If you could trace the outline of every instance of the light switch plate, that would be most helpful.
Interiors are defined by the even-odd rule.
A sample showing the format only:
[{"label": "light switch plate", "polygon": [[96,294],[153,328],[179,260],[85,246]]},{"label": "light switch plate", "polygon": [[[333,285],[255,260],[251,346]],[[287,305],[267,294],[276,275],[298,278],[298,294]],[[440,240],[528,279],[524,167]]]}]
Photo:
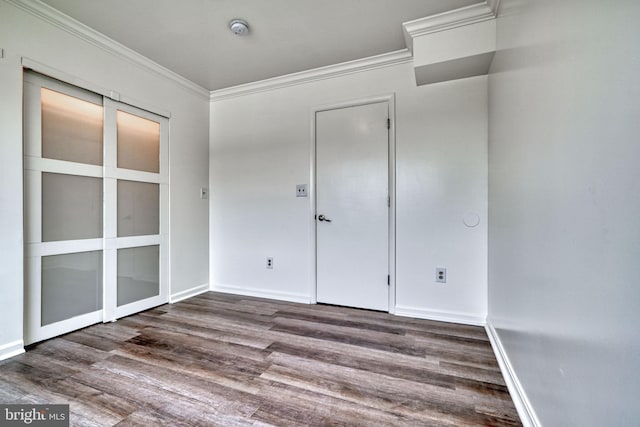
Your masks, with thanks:
[{"label": "light switch plate", "polygon": [[204,187],[203,186],[200,190],[200,198],[203,199],[207,199],[208,197],[208,189]]},{"label": "light switch plate", "polygon": [[300,185],[296,185],[296,197],[307,197],[307,184],[298,184]]}]

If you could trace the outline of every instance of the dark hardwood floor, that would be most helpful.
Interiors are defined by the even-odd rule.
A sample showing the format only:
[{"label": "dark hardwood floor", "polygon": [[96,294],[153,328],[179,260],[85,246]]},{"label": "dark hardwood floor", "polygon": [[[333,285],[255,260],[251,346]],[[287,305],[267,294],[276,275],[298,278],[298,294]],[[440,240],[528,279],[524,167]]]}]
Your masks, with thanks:
[{"label": "dark hardwood floor", "polygon": [[521,425],[483,328],[399,317],[383,313],[329,306],[296,304],[209,292],[173,305],[166,305],[111,323],[92,326],[33,346],[24,354],[0,363],[0,403],[70,403],[72,425],[139,425],[144,426],[325,425],[408,425],[412,426]]}]

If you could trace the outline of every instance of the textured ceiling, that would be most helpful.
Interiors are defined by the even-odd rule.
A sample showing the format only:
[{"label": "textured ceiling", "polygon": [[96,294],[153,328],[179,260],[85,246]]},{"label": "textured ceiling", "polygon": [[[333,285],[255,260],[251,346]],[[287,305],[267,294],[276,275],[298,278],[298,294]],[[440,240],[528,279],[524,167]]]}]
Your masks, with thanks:
[{"label": "textured ceiling", "polygon": [[[400,23],[479,2],[479,0],[180,0],[42,0],[53,7],[209,90],[213,90],[389,52],[406,48]],[[246,36],[234,36],[227,27],[232,18],[243,18],[250,24],[250,33]]]}]

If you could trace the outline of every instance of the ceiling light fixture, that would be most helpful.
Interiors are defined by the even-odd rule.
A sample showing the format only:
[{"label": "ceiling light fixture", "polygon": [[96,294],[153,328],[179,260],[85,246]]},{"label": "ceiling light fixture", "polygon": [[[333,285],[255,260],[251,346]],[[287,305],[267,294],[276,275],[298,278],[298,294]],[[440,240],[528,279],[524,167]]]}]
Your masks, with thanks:
[{"label": "ceiling light fixture", "polygon": [[242,36],[243,35],[247,34],[249,31],[249,27],[246,21],[239,19],[234,19],[229,23],[229,27],[232,32],[236,35]]}]

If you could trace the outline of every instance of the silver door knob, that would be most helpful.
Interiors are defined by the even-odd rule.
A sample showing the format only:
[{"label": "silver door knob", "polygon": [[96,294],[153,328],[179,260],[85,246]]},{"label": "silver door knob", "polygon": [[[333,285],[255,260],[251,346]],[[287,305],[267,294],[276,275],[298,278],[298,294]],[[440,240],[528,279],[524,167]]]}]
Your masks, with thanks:
[{"label": "silver door knob", "polygon": [[331,222],[331,220],[327,218],[323,215],[319,215],[318,218],[319,221],[330,222]]}]

